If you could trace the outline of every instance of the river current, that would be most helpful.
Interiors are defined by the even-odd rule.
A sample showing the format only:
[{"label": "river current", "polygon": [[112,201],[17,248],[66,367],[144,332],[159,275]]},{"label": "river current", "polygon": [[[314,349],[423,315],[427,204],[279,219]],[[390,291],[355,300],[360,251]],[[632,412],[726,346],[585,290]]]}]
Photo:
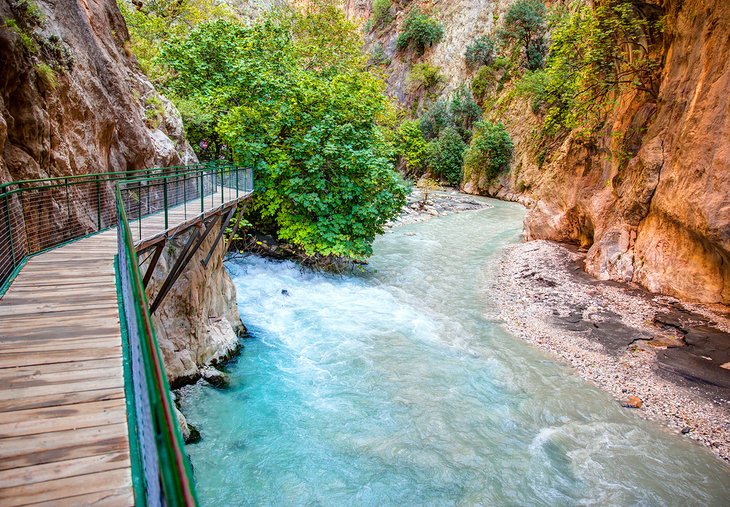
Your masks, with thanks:
[{"label": "river current", "polygon": [[378,239],[369,267],[362,273],[338,276],[303,271],[291,263],[248,257],[227,263],[237,289],[240,312],[251,333],[241,356],[227,366],[232,386],[224,391],[202,384],[186,388],[182,410],[201,432],[203,441],[189,446],[201,503],[210,506],[423,506],[730,505],[730,469],[697,444],[646,422],[551,359],[508,333],[500,324],[491,294],[502,249],[519,241],[524,210],[518,205],[490,200],[495,207],[398,227]]}]

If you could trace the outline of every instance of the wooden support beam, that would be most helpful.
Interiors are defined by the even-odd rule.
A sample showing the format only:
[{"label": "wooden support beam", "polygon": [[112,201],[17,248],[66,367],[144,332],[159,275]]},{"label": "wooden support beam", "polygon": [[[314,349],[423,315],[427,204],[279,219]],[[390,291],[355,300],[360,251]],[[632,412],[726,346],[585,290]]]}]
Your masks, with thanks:
[{"label": "wooden support beam", "polygon": [[212,229],[220,215],[216,214],[211,217],[208,222],[204,222],[205,229],[202,234],[197,227],[194,232],[188,240],[180,256],[176,262],[152,304],[150,308],[150,314],[154,313],[187,265],[200,246]]},{"label": "wooden support beam", "polygon": [[232,207],[228,213],[225,219],[221,225],[220,229],[207,255],[201,262],[204,268],[206,268],[214,252],[228,225],[236,210],[236,207]]},{"label": "wooden support beam", "polygon": [[143,279],[143,287],[146,289],[151,278],[155,268],[161,255],[165,244],[164,242],[156,243],[155,250],[149,263]]}]

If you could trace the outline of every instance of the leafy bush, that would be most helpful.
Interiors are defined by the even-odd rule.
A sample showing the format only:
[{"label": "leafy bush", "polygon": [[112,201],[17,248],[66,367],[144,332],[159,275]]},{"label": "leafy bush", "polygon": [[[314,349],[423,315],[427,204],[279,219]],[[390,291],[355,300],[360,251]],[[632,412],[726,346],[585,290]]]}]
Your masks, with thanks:
[{"label": "leafy bush", "polygon": [[406,120],[401,124],[396,133],[396,152],[406,163],[407,172],[413,174],[420,175],[425,168],[426,152],[427,144],[416,120]]},{"label": "leafy bush", "polygon": [[462,84],[453,95],[449,107],[449,115],[451,120],[451,124],[456,127],[462,138],[465,142],[469,142],[471,135],[471,131],[475,123],[481,119],[483,113],[482,110],[476,102],[470,90]]},{"label": "leafy bush", "polygon": [[40,82],[43,88],[47,90],[51,90],[56,88],[58,84],[58,78],[56,72],[48,64],[44,62],[40,62],[35,65],[34,68]]},{"label": "leafy bush", "polygon": [[518,0],[507,9],[503,24],[498,33],[502,43],[506,46],[514,46],[519,49],[522,59],[528,69],[532,70],[542,67],[544,59],[544,53],[546,49],[545,36],[547,30],[546,21],[546,10],[543,0]]},{"label": "leafy bush", "polygon": [[427,164],[429,169],[435,176],[444,180],[450,185],[457,186],[460,184],[462,177],[462,166],[464,154],[467,147],[456,128],[452,127],[447,127],[440,133],[438,138],[428,143],[427,150]]},{"label": "leafy bush", "polygon": [[410,47],[414,49],[419,55],[424,53],[425,49],[441,41],[445,32],[441,23],[423,13],[418,9],[413,9],[406,18],[403,26],[403,30],[399,35],[397,39],[397,46],[399,50],[404,50]]},{"label": "leafy bush", "polygon": [[338,256],[360,260],[372,253],[372,242],[387,221],[395,217],[405,202],[406,187],[389,158],[390,149],[379,123],[389,111],[384,82],[366,71],[365,60],[359,56],[360,44],[355,27],[333,6],[267,17],[263,22],[247,27],[234,23],[219,21],[199,24],[189,35],[167,43],[160,57],[172,75],[166,86],[175,96],[199,103],[213,118],[213,129],[232,150],[236,162],[254,167],[257,193],[252,220],[259,228],[296,247],[305,255]]},{"label": "leafy bush", "polygon": [[626,87],[634,88],[656,99],[659,85],[659,62],[652,56],[651,45],[657,43],[662,28],[657,14],[648,17],[629,0],[616,0],[593,8],[587,6],[558,20],[552,30],[550,49],[545,70],[541,72],[526,73],[517,86],[518,92],[533,98],[533,110],[544,110],[543,135],[549,136],[579,127],[588,133],[602,122],[603,115],[616,90]]},{"label": "leafy bush", "polygon": [[374,0],[372,7],[372,12],[371,19],[373,28],[381,26],[386,26],[394,20],[394,15],[391,9],[392,7],[392,0]]},{"label": "leafy bush", "polygon": [[383,46],[381,42],[376,42],[372,47],[370,51],[370,56],[368,62],[372,65],[382,65],[386,66],[390,64],[391,60],[387,56]]},{"label": "leafy bush", "polygon": [[471,82],[471,90],[474,97],[479,103],[483,103],[485,98],[494,87],[496,83],[496,77],[493,68],[490,66],[481,66],[477,72]]},{"label": "leafy bush", "polygon": [[512,158],[513,146],[510,136],[502,123],[494,123],[483,121],[477,124],[472,141],[464,157],[464,167],[465,179],[470,179],[475,173],[482,174],[490,181],[503,172],[508,170]]},{"label": "leafy bush", "polygon": [[471,42],[467,47],[465,54],[465,58],[467,65],[471,68],[476,68],[480,66],[489,65],[494,61],[496,48],[495,42],[489,35],[484,35]]},{"label": "leafy bush", "polygon": [[444,98],[440,98],[427,109],[419,119],[419,127],[423,133],[425,139],[430,140],[437,138],[442,130],[451,124],[451,119],[449,113],[449,107],[448,103]]},{"label": "leafy bush", "polygon": [[413,66],[408,77],[408,85],[414,90],[422,89],[426,91],[431,91],[444,81],[444,78],[440,71],[440,68],[432,65],[426,62],[418,63]]}]

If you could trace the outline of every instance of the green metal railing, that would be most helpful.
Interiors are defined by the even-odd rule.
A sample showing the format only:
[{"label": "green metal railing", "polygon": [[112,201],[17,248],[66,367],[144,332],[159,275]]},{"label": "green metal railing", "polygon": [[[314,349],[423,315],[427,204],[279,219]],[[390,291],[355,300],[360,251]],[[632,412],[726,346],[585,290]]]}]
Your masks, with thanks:
[{"label": "green metal railing", "polygon": [[125,346],[128,414],[136,503],[140,505],[197,505],[193,478],[173,408],[163,362],[151,318],[137,252],[141,240],[150,235],[159,234],[197,217],[230,209],[231,203],[251,195],[253,190],[252,170],[224,164],[197,165],[19,181],[0,185],[0,298],[5,293],[17,273],[31,256],[116,226],[118,250],[115,261],[116,265],[121,325]]},{"label": "green metal railing", "polygon": [[130,440],[137,446],[139,459],[135,474],[145,486],[136,489],[137,505],[197,505],[193,478],[170,397],[163,361],[157,341],[136,250],[139,241],[192,218],[204,215],[252,193],[253,185],[251,169],[219,165],[212,168],[185,170],[173,173],[118,181],[115,190],[118,237],[117,269],[123,324],[129,357],[134,406],[132,413],[135,423],[131,429]]},{"label": "green metal railing", "polygon": [[114,200],[114,186],[117,182],[137,178],[147,178],[191,171],[215,171],[220,166],[208,164],[190,165],[132,171],[87,174],[74,176],[23,180],[0,184],[0,298],[4,294],[13,278],[31,256],[74,240],[79,239],[116,225],[116,210]]}]

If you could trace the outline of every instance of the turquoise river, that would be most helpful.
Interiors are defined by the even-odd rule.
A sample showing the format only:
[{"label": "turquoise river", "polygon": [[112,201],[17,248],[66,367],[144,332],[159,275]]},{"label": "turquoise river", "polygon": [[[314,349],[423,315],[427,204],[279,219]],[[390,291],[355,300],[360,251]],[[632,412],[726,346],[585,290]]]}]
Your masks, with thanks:
[{"label": "turquoise river", "polygon": [[509,334],[500,324],[492,297],[497,270],[504,248],[520,240],[524,209],[517,205],[490,200],[495,207],[398,227],[378,239],[370,265],[364,273],[336,276],[303,271],[292,264],[249,257],[227,263],[237,289],[240,312],[251,333],[241,356],[227,366],[232,386],[224,391],[201,384],[184,389],[183,411],[201,431],[202,441],[189,447],[201,503],[208,506],[515,506],[628,505],[730,506],[730,468],[695,443],[645,421],[538,350]]}]

